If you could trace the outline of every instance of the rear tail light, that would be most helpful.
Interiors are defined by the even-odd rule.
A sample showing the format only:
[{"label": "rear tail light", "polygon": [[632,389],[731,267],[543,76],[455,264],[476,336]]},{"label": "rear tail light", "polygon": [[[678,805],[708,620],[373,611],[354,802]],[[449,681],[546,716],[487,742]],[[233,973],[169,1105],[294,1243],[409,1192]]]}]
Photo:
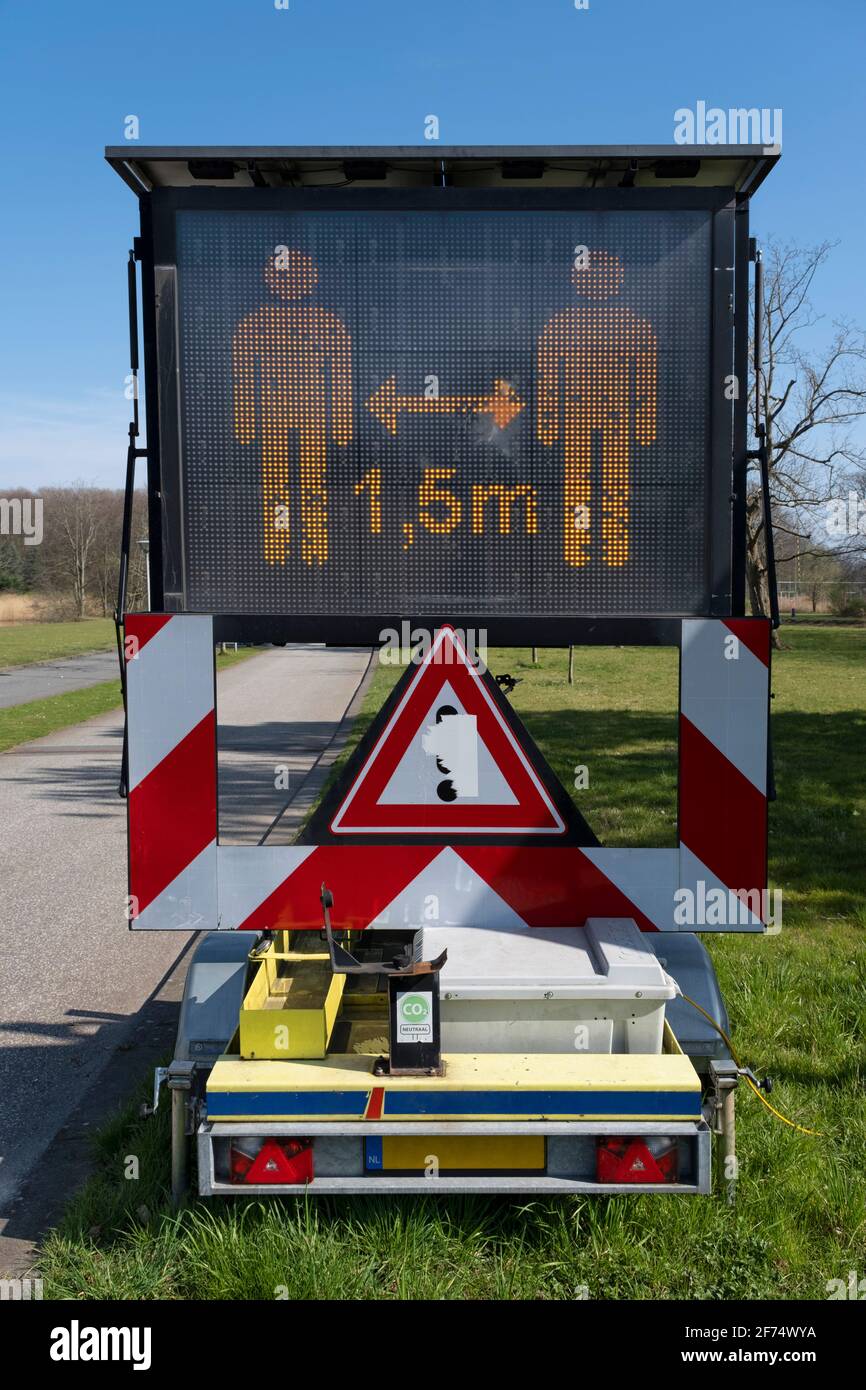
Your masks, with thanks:
[{"label": "rear tail light", "polygon": [[643,1184],[658,1183],[676,1183],[678,1179],[678,1146],[675,1138],[665,1136],[646,1138],[623,1136],[600,1138],[597,1143],[596,1158],[596,1177],[599,1182]]},{"label": "rear tail light", "polygon": [[250,1185],[270,1184],[297,1185],[312,1182],[314,1175],[312,1141],[308,1139],[285,1139],[267,1138],[255,1153],[250,1143],[232,1143],[230,1155],[230,1175],[232,1183]]}]

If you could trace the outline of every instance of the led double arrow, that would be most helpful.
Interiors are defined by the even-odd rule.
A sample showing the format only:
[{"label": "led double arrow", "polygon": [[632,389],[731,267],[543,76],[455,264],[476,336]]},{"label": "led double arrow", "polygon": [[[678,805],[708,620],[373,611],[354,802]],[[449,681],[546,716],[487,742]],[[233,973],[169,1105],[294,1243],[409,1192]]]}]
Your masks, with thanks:
[{"label": "led double arrow", "polygon": [[391,434],[396,435],[400,413],[415,414],[446,414],[463,413],[490,414],[499,430],[506,428],[525,406],[508,383],[497,379],[492,393],[488,396],[460,395],[427,397],[397,394],[396,376],[392,376],[371,395],[366,404],[369,410]]}]

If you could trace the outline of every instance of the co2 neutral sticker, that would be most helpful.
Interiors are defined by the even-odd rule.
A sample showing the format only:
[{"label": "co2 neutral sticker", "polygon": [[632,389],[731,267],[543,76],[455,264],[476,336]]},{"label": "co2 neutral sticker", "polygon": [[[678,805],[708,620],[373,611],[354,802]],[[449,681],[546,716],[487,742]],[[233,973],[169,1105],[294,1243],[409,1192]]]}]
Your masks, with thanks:
[{"label": "co2 neutral sticker", "polygon": [[405,992],[397,994],[397,1041],[401,1043],[424,1043],[433,1041],[432,995]]}]

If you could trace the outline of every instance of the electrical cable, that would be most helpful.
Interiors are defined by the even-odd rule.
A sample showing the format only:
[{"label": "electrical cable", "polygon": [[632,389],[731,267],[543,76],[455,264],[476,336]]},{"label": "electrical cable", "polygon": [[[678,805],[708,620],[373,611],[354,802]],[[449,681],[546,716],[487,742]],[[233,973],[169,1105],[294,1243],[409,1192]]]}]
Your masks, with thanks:
[{"label": "electrical cable", "polygon": [[[820,1131],[815,1131],[800,1125],[783,1115],[771,1105],[762,1092],[749,1077],[743,1077],[751,1089],[768,1110],[785,1124],[798,1132],[814,1137],[824,1137]],[[742,1069],[742,1064],[728,1035],[704,1008],[694,1000],[680,990],[680,996],[702,1014],[721,1037],[729,1048],[731,1056],[737,1067]]]}]

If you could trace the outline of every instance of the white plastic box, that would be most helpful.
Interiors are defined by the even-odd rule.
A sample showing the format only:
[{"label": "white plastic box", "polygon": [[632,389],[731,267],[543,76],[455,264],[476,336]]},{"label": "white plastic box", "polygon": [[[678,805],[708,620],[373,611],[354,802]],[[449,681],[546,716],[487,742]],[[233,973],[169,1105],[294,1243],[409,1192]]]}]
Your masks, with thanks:
[{"label": "white plastic box", "polygon": [[632,919],[593,919],[582,928],[492,930],[481,927],[423,927],[416,949],[424,960],[434,959],[446,947],[449,955],[440,975],[442,1052],[509,1053],[601,1052],[657,1054],[661,1051],[666,1001],[675,998],[676,988]]}]

